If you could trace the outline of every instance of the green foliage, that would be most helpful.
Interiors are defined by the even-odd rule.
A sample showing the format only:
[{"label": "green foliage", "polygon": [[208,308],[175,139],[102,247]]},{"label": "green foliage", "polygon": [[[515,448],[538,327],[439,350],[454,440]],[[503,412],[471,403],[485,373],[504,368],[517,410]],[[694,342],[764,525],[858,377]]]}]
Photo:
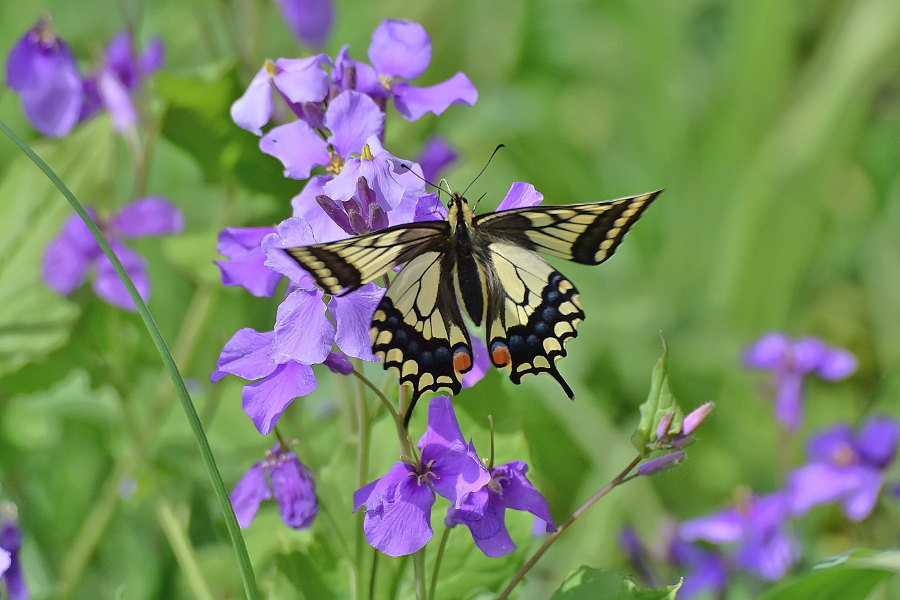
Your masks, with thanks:
[{"label": "green foliage", "polygon": [[647,400],[639,407],[641,418],[638,427],[631,437],[632,443],[643,457],[650,451],[649,444],[657,438],[659,424],[664,417],[668,417],[670,424],[666,432],[675,434],[681,431],[684,415],[669,387],[667,367],[668,348],[663,338],[663,350],[652,371],[650,391]]},{"label": "green foliage", "polygon": [[616,574],[603,570],[583,566],[568,575],[551,600],[591,600],[601,598],[605,600],[675,600],[680,583],[658,590],[639,589],[633,581]]},{"label": "green foliage", "polygon": [[864,600],[880,585],[893,575],[900,573],[900,552],[893,550],[879,552],[868,550],[855,550],[824,561],[807,573],[793,577],[776,585],[763,596],[763,600],[839,600]]}]

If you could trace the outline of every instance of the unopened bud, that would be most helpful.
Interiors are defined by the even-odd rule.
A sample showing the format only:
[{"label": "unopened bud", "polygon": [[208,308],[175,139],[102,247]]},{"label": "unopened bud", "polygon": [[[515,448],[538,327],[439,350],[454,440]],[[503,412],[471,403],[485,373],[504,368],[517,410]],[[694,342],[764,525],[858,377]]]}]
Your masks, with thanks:
[{"label": "unopened bud", "polygon": [[663,471],[670,469],[683,461],[686,455],[684,451],[675,451],[648,461],[639,466],[637,470],[638,475],[648,476]]},{"label": "unopened bud", "polygon": [[682,429],[682,434],[686,436],[691,434],[705,419],[711,412],[716,405],[712,402],[707,402],[702,405],[687,415],[684,419]]}]

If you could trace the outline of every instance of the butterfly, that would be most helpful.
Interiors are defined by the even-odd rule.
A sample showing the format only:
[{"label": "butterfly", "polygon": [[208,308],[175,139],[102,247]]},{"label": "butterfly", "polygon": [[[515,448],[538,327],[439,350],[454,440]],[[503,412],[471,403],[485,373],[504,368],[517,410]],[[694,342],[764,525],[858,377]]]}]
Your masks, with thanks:
[{"label": "butterfly", "polygon": [[446,219],[403,224],[340,241],[283,249],[312,276],[319,287],[329,294],[348,293],[402,264],[375,311],[371,323],[372,351],[413,391],[405,419],[407,424],[419,396],[444,389],[456,394],[462,389],[462,376],[472,368],[474,360],[472,345],[464,314],[477,326],[485,325],[487,346],[491,364],[505,372],[516,385],[528,375],[547,373],[557,381],[570,399],[575,395],[554,364],[566,354],[565,343],[577,335],[576,328],[585,317],[577,288],[565,277],[536,253],[538,252],[584,264],[598,265],[612,256],[626,233],[662,190],[608,201],[558,206],[527,207],[475,215],[462,195],[450,194]]}]

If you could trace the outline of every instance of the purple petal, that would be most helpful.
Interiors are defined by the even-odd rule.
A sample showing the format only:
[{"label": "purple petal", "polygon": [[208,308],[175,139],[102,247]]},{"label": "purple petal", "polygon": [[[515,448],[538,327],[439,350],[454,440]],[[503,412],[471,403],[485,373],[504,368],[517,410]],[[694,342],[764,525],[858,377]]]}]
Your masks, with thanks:
[{"label": "purple petal", "polygon": [[680,525],[678,532],[680,537],[688,541],[703,540],[718,544],[736,542],[744,535],[744,519],[735,510],[727,510],[713,515],[687,520]]},{"label": "purple petal", "polygon": [[267,377],[259,381],[244,386],[242,393],[242,406],[245,413],[249,416],[260,433],[264,435],[270,433],[275,423],[293,399],[310,393],[316,389],[317,383],[311,367],[295,362],[290,362],[280,365]]},{"label": "purple petal", "polygon": [[490,360],[487,349],[482,339],[479,336],[471,335],[473,355],[473,368],[463,376],[461,384],[463,388],[472,387],[482,379],[490,367]]},{"label": "purple petal", "polygon": [[318,505],[315,492],[315,485],[310,472],[297,458],[294,453],[287,453],[278,457],[276,464],[270,469],[269,476],[274,496],[279,504],[281,518],[285,524],[294,529],[300,530],[310,527],[318,511]]},{"label": "purple petal", "polygon": [[379,74],[410,79],[416,78],[426,70],[430,62],[432,51],[430,39],[424,28],[417,23],[405,20],[393,19],[386,19],[375,29],[368,51],[368,56],[372,65]]},{"label": "purple petal", "polygon": [[340,296],[332,296],[327,308],[334,319],[335,329],[334,341],[343,352],[349,356],[369,361],[377,361],[372,351],[372,343],[370,335],[371,322],[376,308],[386,290],[371,282],[351,293]]},{"label": "purple petal", "polygon": [[154,36],[145,47],[139,59],[140,63],[140,70],[143,75],[148,75],[154,72],[160,68],[164,61],[164,46],[160,38]]},{"label": "purple petal", "polygon": [[537,192],[533,185],[525,182],[514,182],[510,188],[506,195],[497,208],[495,212],[518,208],[524,208],[536,206],[542,202],[544,197],[541,193]]},{"label": "purple petal", "polygon": [[748,367],[759,369],[780,369],[786,367],[787,356],[791,346],[791,341],[786,335],[780,332],[772,332],[763,336],[746,350],[743,357],[743,364]]},{"label": "purple petal", "polygon": [[274,340],[274,331],[261,333],[251,328],[243,328],[235,333],[225,345],[216,363],[216,370],[211,373],[210,380],[214,382],[219,380],[229,373],[248,380],[253,380],[268,376],[274,371],[277,365],[269,356],[269,351]]},{"label": "purple petal", "polygon": [[0,526],[0,548],[9,552],[9,563],[2,575],[2,580],[5,585],[9,600],[27,600],[30,596],[26,586],[19,556],[19,552],[22,541],[22,531],[17,523],[7,518]]},{"label": "purple petal", "polygon": [[300,40],[309,45],[316,48],[323,46],[331,31],[334,15],[334,11],[331,0],[275,0],[281,7],[283,17],[292,31]]},{"label": "purple petal", "polygon": [[[135,311],[136,309],[134,302],[109,260],[104,254],[95,261],[97,271],[92,285],[97,295],[109,303],[126,310]],[[150,292],[150,283],[146,268],[146,261],[139,255],[127,247],[111,239],[110,245],[130,278],[142,299],[147,302]]]},{"label": "purple petal", "polygon": [[449,144],[440,136],[434,135],[427,140],[424,146],[418,162],[422,168],[424,179],[430,182],[434,182],[438,176],[446,167],[457,159],[457,154]]},{"label": "purple petal", "polygon": [[802,516],[816,506],[837,501],[858,490],[860,483],[860,470],[855,468],[842,468],[822,463],[813,463],[797,469],[791,473],[788,479],[788,492],[789,510],[793,516]]},{"label": "purple petal", "polygon": [[445,395],[433,397],[429,404],[428,415],[428,424],[425,431],[418,442],[418,447],[423,453],[427,450],[432,456],[422,456],[423,463],[427,463],[431,460],[442,453],[447,451],[458,452],[467,452],[467,445],[458,424],[450,397]]},{"label": "purple petal", "polygon": [[277,72],[273,77],[274,86],[288,98],[292,103],[321,102],[327,97],[329,81],[328,75],[322,67],[333,63],[326,54],[318,54],[312,57],[293,59],[281,58],[275,61]]},{"label": "purple petal", "polygon": [[230,496],[231,503],[240,527],[245,528],[249,527],[258,511],[261,502],[272,497],[266,481],[266,477],[261,463],[257,463],[249,469],[235,487]]},{"label": "purple petal", "polygon": [[797,542],[784,531],[778,531],[773,535],[747,544],[738,551],[737,561],[738,565],[757,574],[764,579],[774,581],[782,578],[787,571],[799,558],[799,550]]},{"label": "purple petal", "polygon": [[650,460],[640,465],[637,470],[638,475],[649,476],[670,469],[679,464],[685,459],[686,455],[684,451],[675,451],[660,456]]},{"label": "purple petal", "polygon": [[336,88],[341,91],[352,89],[359,91],[373,98],[387,98],[389,93],[379,79],[377,73],[370,65],[352,60],[349,56],[349,45],[343,45],[336,58],[331,81]]},{"label": "purple petal", "polygon": [[232,119],[238,126],[259,136],[263,135],[261,127],[270,120],[274,109],[274,105],[269,72],[264,65],[253,78],[244,94],[232,104],[230,111]]},{"label": "purple petal", "polygon": [[824,356],[816,369],[816,373],[822,378],[831,381],[843,379],[855,372],[857,368],[857,361],[854,355],[848,351],[836,348],[831,348]]},{"label": "purple petal", "polygon": [[265,266],[289,278],[294,286],[304,289],[311,289],[315,287],[312,277],[294,260],[284,252],[283,248],[309,245],[316,242],[310,225],[305,221],[297,217],[292,217],[279,224],[277,233],[268,235],[261,241],[261,249],[266,256]]},{"label": "purple petal", "polygon": [[823,342],[817,338],[811,337],[806,337],[796,341],[793,345],[791,352],[792,364],[793,369],[802,373],[808,373],[816,369],[825,359],[829,352],[828,346]]},{"label": "purple petal", "polygon": [[4,574],[10,566],[12,562],[10,553],[4,549],[0,547],[0,577]]},{"label": "purple petal", "polygon": [[528,468],[527,464],[521,461],[514,461],[495,467],[493,477],[502,482],[502,499],[506,507],[511,509],[528,512],[544,521],[546,525],[546,532],[557,531],[546,500],[534,487],[526,476]]},{"label": "purple petal", "polygon": [[281,275],[265,266],[266,255],[261,246],[261,242],[264,237],[274,232],[274,228],[260,227],[256,228],[227,228],[219,233],[217,248],[219,253],[227,257],[229,261],[214,261],[221,271],[223,286],[242,286],[256,297],[271,297],[281,279]]},{"label": "purple petal", "polygon": [[358,177],[364,177],[375,193],[376,201],[386,213],[391,211],[401,203],[405,193],[405,188],[397,181],[394,166],[398,160],[382,148],[376,137],[371,136],[366,143],[370,146],[373,155],[372,159],[350,157],[346,162],[340,174],[334,179],[325,184],[325,190],[327,195],[338,200],[347,200],[356,193]]},{"label": "purple petal", "polygon": [[138,238],[143,236],[160,235],[181,232],[184,226],[184,219],[180,210],[165,198],[159,197],[146,197],[137,200],[122,208],[116,217],[111,220],[110,224],[117,232],[126,237]]},{"label": "purple petal", "polygon": [[[488,557],[500,557],[512,552],[517,548],[509,535],[505,522],[505,510],[499,494],[492,494],[484,489],[470,494],[461,508],[457,509],[451,506],[448,511],[446,522],[450,525],[457,523],[467,526],[477,547]],[[473,507],[473,503],[483,506]]]},{"label": "purple petal", "polygon": [[132,50],[132,40],[129,32],[123,31],[112,38],[107,47],[105,55],[107,67],[112,71],[116,78],[129,89],[133,89],[138,81],[137,67]]},{"label": "purple petal", "polygon": [[357,91],[344,91],[331,101],[326,112],[325,119],[326,126],[331,132],[330,140],[338,154],[346,159],[352,153],[360,153],[368,138],[380,135],[383,129],[385,115],[370,97]]},{"label": "purple petal", "polygon": [[683,421],[681,434],[685,436],[689,435],[694,432],[699,425],[705,420],[715,407],[715,403],[711,402],[707,402],[690,412],[684,419]]},{"label": "purple petal", "polygon": [[812,461],[828,463],[837,462],[848,462],[841,459],[849,454],[852,460],[854,452],[854,436],[850,427],[845,424],[838,424],[811,437],[807,444],[807,454]]},{"label": "purple petal", "polygon": [[900,435],[900,426],[895,420],[885,417],[873,417],[868,420],[858,434],[856,448],[862,459],[869,464],[882,469],[888,466],[893,460]]},{"label": "purple petal", "polygon": [[440,201],[436,193],[431,193],[420,197],[416,205],[413,221],[416,222],[424,221],[445,220],[447,215],[446,208]]},{"label": "purple petal", "polygon": [[442,114],[451,104],[462,103],[472,106],[477,100],[478,94],[476,88],[465,74],[458,72],[450,80],[428,87],[418,87],[402,81],[395,83],[392,88],[395,106],[400,114],[409,121],[415,121],[428,112],[438,115]]},{"label": "purple petal", "polygon": [[310,226],[315,243],[327,242],[347,238],[347,233],[330,218],[316,201],[317,195],[325,195],[324,185],[332,178],[325,176],[315,176],[310,178],[303,190],[292,199],[293,216],[298,217],[307,222]]},{"label": "purple petal", "polygon": [[686,598],[693,598],[705,593],[715,593],[724,588],[728,580],[728,570],[725,561],[716,553],[676,538],[672,540],[669,552],[672,561],[680,565],[684,565],[688,570],[684,576],[684,583],[678,592]]},{"label": "purple petal", "polygon": [[299,180],[308,178],[311,170],[316,166],[329,164],[330,158],[327,148],[327,144],[306,122],[299,120],[274,128],[261,138],[259,146],[262,152],[278,158],[285,167],[284,173],[286,177]]},{"label": "purple petal", "polygon": [[[413,222],[419,200],[425,193],[425,185],[421,178],[422,174],[421,167],[416,163],[398,160],[395,162],[391,161],[394,179],[403,189],[403,194],[400,201],[388,214],[389,224],[394,225]],[[408,170],[400,165],[408,165]]]},{"label": "purple petal", "polygon": [[774,406],[776,419],[788,429],[793,431],[799,429],[802,422],[803,402],[804,374],[790,370],[776,373]]},{"label": "purple petal", "polygon": [[844,512],[849,519],[856,522],[863,520],[874,510],[880,491],[885,479],[883,474],[879,469],[859,468],[857,490],[846,498],[842,504]]},{"label": "purple petal", "polygon": [[47,286],[61,294],[68,295],[83,283],[89,266],[92,260],[89,254],[85,253],[71,238],[63,233],[51,241],[45,251],[42,264],[43,268],[43,278]]},{"label": "purple petal", "polygon": [[390,556],[399,556],[413,553],[422,548],[431,538],[433,534],[430,524],[430,514],[435,498],[434,493],[428,485],[419,483],[410,466],[404,463],[395,463],[385,476],[358,490],[354,495],[354,505],[356,510],[365,505],[364,533],[370,545]]},{"label": "purple petal", "polygon": [[335,352],[331,352],[323,363],[327,367],[334,373],[345,375],[353,373],[354,367],[347,356],[343,354]]},{"label": "purple petal", "polygon": [[130,95],[125,85],[111,71],[104,69],[97,76],[97,89],[104,105],[112,115],[113,127],[116,131],[122,132],[134,128],[138,121],[138,116]]},{"label": "purple petal", "polygon": [[309,365],[323,362],[329,353],[334,339],[334,328],[325,315],[326,307],[322,299],[323,293],[319,290],[295,290],[278,306],[275,328],[275,339],[270,356],[279,363],[291,360]]}]

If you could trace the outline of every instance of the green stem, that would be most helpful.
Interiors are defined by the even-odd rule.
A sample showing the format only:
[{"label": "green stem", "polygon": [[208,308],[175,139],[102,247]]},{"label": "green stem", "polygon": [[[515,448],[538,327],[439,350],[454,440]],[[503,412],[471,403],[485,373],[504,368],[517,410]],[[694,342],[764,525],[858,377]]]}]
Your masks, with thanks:
[{"label": "green stem", "polygon": [[415,578],[416,600],[425,600],[426,596],[425,567],[425,557],[426,547],[423,547],[413,554],[413,558],[415,574]]},{"label": "green stem", "polygon": [[[366,383],[371,389],[378,391],[360,372],[361,361],[356,359],[353,372],[357,375],[357,384],[355,392],[356,399],[357,445],[357,461],[358,465],[357,478],[357,490],[367,484],[368,474],[369,448],[371,435],[368,408],[365,396],[365,387]],[[364,513],[360,513],[357,518],[356,553],[355,567],[354,571],[356,596],[358,600],[364,600],[364,571],[362,567],[366,543],[364,532]]]},{"label": "green stem", "polygon": [[202,572],[195,550],[185,534],[185,525],[179,521],[170,503],[160,494],[154,504],[155,511],[164,533],[175,555],[176,559],[194,598],[201,600],[216,600],[214,595],[207,584]]},{"label": "green stem", "polygon": [[0,128],[45,174],[69,202],[72,207],[85,223],[128,291],[144,323],[149,335],[173,381],[211,481],[214,491],[224,515],[226,527],[236,553],[246,593],[253,600],[260,598],[249,556],[225,487],[201,423],[179,370],[150,312],[118,258],[94,221],[74,195],[47,164],[0,119]]},{"label": "green stem", "polygon": [[444,551],[449,538],[450,528],[445,526],[441,539],[439,543],[435,559],[428,596],[428,600],[434,600],[436,596],[436,589],[441,562]]},{"label": "green stem", "polygon": [[375,596],[375,588],[377,569],[378,560],[380,552],[376,549],[373,548],[372,556],[372,566],[370,571],[369,584],[369,589],[368,600],[374,600]]},{"label": "green stem", "polygon": [[642,456],[638,455],[615,477],[585,503],[573,512],[559,528],[547,538],[540,547],[516,573],[501,593],[497,596],[497,600],[505,600],[523,577],[543,555],[547,550],[562,534],[576,520],[613,489],[625,481],[630,473],[642,461]]}]

